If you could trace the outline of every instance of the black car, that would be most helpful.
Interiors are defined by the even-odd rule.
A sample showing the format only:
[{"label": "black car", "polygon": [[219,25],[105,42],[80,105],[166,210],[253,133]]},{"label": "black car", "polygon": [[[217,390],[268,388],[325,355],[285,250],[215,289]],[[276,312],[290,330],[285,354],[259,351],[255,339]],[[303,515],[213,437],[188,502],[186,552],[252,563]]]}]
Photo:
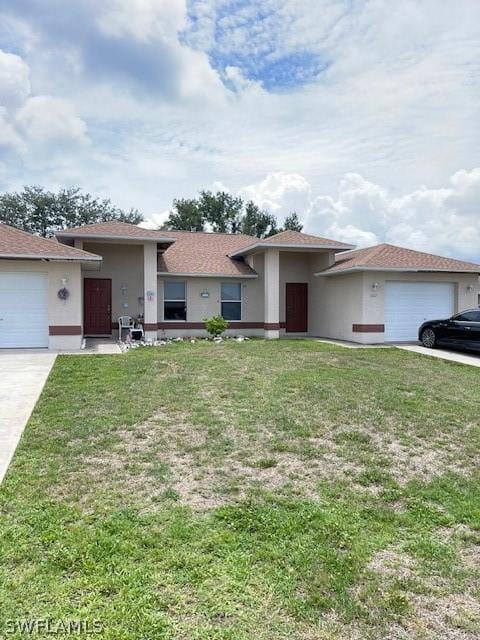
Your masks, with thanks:
[{"label": "black car", "polygon": [[480,351],[480,308],[463,311],[447,319],[435,320],[428,321],[422,324],[419,329],[419,339],[425,347],[432,348],[438,346],[449,346],[455,348],[460,348]]}]

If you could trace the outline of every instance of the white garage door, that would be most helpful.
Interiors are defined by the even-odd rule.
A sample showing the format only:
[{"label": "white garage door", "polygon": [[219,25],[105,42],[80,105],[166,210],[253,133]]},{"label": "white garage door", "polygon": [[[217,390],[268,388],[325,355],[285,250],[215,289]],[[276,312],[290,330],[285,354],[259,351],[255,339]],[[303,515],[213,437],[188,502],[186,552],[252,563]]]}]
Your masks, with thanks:
[{"label": "white garage door", "polygon": [[15,273],[0,273],[0,348],[35,347],[48,347],[48,274],[38,273],[17,272]]},{"label": "white garage door", "polygon": [[408,282],[387,282],[385,286],[385,341],[409,341],[418,339],[418,328],[425,320],[447,318],[454,314],[454,283]]}]

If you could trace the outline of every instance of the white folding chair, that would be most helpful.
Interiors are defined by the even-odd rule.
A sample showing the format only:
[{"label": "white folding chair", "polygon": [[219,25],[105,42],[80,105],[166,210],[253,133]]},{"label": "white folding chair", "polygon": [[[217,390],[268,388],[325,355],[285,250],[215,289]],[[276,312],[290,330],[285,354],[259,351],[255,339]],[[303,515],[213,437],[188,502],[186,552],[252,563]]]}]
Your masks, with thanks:
[{"label": "white folding chair", "polygon": [[134,321],[132,317],[128,316],[121,316],[118,318],[119,332],[119,338],[120,342],[122,340],[123,332],[124,329],[127,329],[129,333],[129,336],[131,336],[131,329],[133,329],[134,325]]}]

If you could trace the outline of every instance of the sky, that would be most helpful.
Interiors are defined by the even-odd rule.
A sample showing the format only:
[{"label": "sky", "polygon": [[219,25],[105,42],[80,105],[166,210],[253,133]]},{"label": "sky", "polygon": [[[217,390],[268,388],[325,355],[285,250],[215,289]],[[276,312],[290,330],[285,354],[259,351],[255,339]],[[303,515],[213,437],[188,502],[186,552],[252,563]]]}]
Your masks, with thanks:
[{"label": "sky", "polygon": [[224,189],[251,199],[282,219],[295,209],[308,231],[363,246],[384,242],[480,261],[480,0],[101,0],[0,0],[0,192],[18,190],[28,183],[54,189],[76,185],[97,196],[107,197],[122,208],[138,207],[152,226],[164,221],[174,198],[193,197],[202,189]]}]

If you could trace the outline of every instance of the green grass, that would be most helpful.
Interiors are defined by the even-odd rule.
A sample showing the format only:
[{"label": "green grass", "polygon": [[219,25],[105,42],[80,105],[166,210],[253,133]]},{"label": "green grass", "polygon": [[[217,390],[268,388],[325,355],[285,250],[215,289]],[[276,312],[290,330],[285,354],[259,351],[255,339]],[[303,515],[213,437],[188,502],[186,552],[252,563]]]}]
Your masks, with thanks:
[{"label": "green grass", "polygon": [[233,344],[189,343],[133,351],[123,356],[59,356],[0,491],[0,637],[26,637],[7,634],[11,620],[40,619],[101,621],[103,639],[287,639],[476,638],[480,632],[480,487],[478,469],[480,446],[480,371],[393,349],[343,349],[310,340],[272,342],[254,341]]}]

